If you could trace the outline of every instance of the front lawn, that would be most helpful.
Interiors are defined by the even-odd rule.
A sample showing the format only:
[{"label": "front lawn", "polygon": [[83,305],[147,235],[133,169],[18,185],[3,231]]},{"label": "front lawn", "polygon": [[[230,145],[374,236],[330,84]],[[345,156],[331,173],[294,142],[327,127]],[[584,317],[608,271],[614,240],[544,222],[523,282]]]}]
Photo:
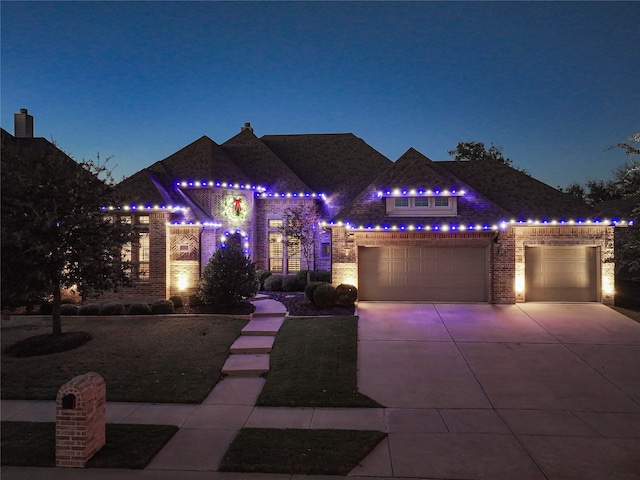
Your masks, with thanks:
[{"label": "front lawn", "polygon": [[220,471],[278,473],[309,475],[347,475],[363,459],[369,454],[380,441],[386,437],[385,433],[376,431],[352,430],[256,429],[246,428],[239,432],[222,461]]},{"label": "front lawn", "polygon": [[[106,424],[106,444],[85,464],[89,468],[118,468],[143,469],[178,430],[177,426],[159,425]],[[1,449],[1,460],[2,466],[9,466],[55,467],[55,423],[11,422],[2,422],[1,429],[2,442]]]},{"label": "front lawn", "polygon": [[82,331],[91,335],[93,339],[78,349],[42,356],[17,358],[4,354],[7,347],[28,337],[50,333],[51,327],[16,327],[2,329],[2,399],[54,400],[60,387],[75,376],[92,371],[99,373],[106,381],[107,401],[167,403],[201,403],[219,379],[223,365],[229,354],[229,348],[248,321],[241,319],[194,317],[186,319],[167,316],[134,320],[118,318],[106,320],[73,321],[63,325],[63,331]]},{"label": "front lawn", "polygon": [[366,396],[359,393],[357,389],[357,317],[351,316],[336,317],[290,318],[285,320],[276,337],[270,357],[271,367],[267,380],[257,401],[258,406],[319,407],[381,407],[378,403]]}]

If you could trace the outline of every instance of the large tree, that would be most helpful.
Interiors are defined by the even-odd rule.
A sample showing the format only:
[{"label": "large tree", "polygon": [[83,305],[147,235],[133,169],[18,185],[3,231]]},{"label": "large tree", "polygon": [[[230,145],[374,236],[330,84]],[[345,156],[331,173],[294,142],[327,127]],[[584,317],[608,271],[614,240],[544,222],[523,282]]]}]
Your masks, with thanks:
[{"label": "large tree", "polygon": [[447,152],[449,155],[453,155],[455,161],[493,161],[505,164],[525,174],[530,175],[526,170],[513,166],[512,160],[507,157],[505,157],[502,151],[502,147],[497,146],[492,143],[488,149],[483,142],[468,141],[470,142],[458,142],[456,148]]},{"label": "large tree", "polygon": [[83,296],[108,290],[129,282],[127,273],[130,267],[122,258],[122,248],[131,241],[134,233],[131,226],[105,216],[102,206],[112,203],[114,182],[110,171],[101,160],[76,162],[54,145],[43,139],[17,139],[3,133],[1,171],[2,203],[1,209],[2,275],[2,306],[17,306],[48,298],[53,298],[52,325],[54,335],[61,334],[60,304],[63,289],[73,287]]}]

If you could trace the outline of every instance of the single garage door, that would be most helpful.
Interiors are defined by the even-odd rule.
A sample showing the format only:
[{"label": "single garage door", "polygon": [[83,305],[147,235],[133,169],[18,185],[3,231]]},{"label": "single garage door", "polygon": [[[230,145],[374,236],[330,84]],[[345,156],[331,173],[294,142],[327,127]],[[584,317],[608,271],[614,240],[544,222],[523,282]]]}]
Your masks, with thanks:
[{"label": "single garage door", "polygon": [[578,246],[570,247],[558,247],[543,246],[539,247],[525,247],[525,272],[526,292],[525,300],[530,301],[566,301],[575,302],[598,301],[598,277],[597,273],[598,255],[597,247]]},{"label": "single garage door", "polygon": [[359,296],[360,300],[395,301],[473,302],[487,302],[487,264],[485,247],[358,247],[358,276]]}]

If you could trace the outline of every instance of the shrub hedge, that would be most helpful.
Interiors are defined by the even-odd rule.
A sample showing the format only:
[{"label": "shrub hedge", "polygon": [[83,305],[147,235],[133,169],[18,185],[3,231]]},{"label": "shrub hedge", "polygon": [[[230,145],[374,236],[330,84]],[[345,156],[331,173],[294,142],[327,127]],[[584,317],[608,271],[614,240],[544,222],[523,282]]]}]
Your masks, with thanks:
[{"label": "shrub hedge", "polygon": [[323,282],[314,289],[313,295],[314,303],[317,307],[322,309],[331,307],[335,305],[336,297],[336,290],[331,284]]},{"label": "shrub hedge", "polygon": [[265,279],[264,286],[266,291],[282,291],[283,277],[282,275],[274,274]]},{"label": "shrub hedge", "polygon": [[183,307],[183,302],[182,297],[178,296],[179,295],[174,295],[169,298],[169,300],[173,302],[175,310]]},{"label": "shrub hedge", "polygon": [[81,305],[78,310],[78,315],[87,316],[94,316],[100,315],[100,306],[101,305],[93,303],[95,304],[89,304]]},{"label": "shrub hedge", "polygon": [[78,311],[78,306],[74,304],[62,304],[61,307],[60,311],[61,315],[65,315],[68,316],[73,315],[77,315]]},{"label": "shrub hedge", "polygon": [[144,303],[134,303],[129,306],[128,310],[128,314],[131,315],[146,315],[151,314],[151,308],[148,304]]},{"label": "shrub hedge", "polygon": [[175,311],[175,307],[173,301],[169,300],[155,300],[151,306],[151,314],[173,314]]},{"label": "shrub hedge", "polygon": [[106,303],[100,306],[99,314],[105,316],[121,315],[125,315],[126,311],[125,306],[121,303],[111,302],[113,303]]},{"label": "shrub hedge", "polygon": [[354,305],[357,299],[358,294],[357,289],[355,286],[347,284],[341,284],[336,287],[336,305],[348,307]]}]

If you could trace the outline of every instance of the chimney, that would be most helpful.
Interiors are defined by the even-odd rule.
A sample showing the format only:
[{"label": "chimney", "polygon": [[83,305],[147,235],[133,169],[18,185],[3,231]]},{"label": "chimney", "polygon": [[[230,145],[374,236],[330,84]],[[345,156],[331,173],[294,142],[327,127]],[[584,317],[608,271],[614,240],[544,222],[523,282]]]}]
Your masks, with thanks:
[{"label": "chimney", "polygon": [[243,127],[241,127],[241,132],[247,130],[251,130],[249,131],[253,132],[253,128],[251,126],[250,122],[245,122]]},{"label": "chimney", "polygon": [[14,113],[14,136],[20,138],[33,138],[34,134],[34,121],[33,116],[28,114],[28,110],[25,108],[21,108],[19,113]]}]

